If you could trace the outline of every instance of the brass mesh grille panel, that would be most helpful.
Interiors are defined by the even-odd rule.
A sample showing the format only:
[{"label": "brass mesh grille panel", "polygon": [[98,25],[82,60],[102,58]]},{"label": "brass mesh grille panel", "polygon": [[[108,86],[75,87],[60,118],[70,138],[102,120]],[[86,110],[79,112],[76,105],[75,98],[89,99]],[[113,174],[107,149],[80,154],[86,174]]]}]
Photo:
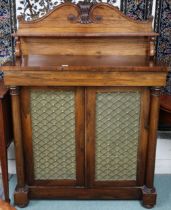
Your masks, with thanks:
[{"label": "brass mesh grille panel", "polygon": [[111,93],[98,93],[96,97],[96,141],[95,174],[95,178],[97,181],[114,180],[136,180],[137,157],[137,153],[139,136],[140,100],[140,92],[113,92]]},{"label": "brass mesh grille panel", "polygon": [[70,91],[46,90],[31,90],[31,105],[32,127],[33,154],[34,160],[34,175],[36,180],[44,180],[48,179],[52,180],[59,179],[76,179],[76,167],[75,128],[75,112],[74,105],[75,103],[74,92]]}]

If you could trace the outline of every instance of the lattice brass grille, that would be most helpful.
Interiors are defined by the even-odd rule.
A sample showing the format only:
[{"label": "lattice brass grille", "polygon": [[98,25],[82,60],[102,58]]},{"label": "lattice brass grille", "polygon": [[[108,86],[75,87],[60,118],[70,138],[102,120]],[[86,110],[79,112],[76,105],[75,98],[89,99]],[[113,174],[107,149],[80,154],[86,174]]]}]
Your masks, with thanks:
[{"label": "lattice brass grille", "polygon": [[70,91],[46,90],[38,90],[34,89],[36,90],[31,90],[31,105],[32,127],[33,154],[34,160],[34,175],[36,180],[41,180],[72,179],[76,179],[76,168],[75,127],[75,110],[74,105],[75,103],[74,92]]},{"label": "lattice brass grille", "polygon": [[139,132],[140,110],[140,94],[137,90],[137,92],[122,92],[102,93],[98,93],[96,97],[96,141],[95,174],[95,178],[97,181],[114,180],[136,180],[137,156],[138,150]]}]

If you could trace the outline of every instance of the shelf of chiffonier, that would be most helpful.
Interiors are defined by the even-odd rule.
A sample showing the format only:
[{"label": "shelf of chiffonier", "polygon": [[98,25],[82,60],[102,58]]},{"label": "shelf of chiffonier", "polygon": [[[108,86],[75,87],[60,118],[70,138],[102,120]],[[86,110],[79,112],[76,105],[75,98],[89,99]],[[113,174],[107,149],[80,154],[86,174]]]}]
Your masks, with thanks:
[{"label": "shelf of chiffonier", "polygon": [[[149,57],[143,56],[114,56],[110,55],[88,56],[84,56],[80,55],[76,56],[68,55],[30,55],[26,56],[22,57],[21,65],[17,66],[17,70],[24,70],[28,71],[35,70],[50,70],[55,70],[57,71],[64,70],[73,71],[71,70],[78,71],[90,71],[88,70],[95,71],[99,70],[106,71],[145,71],[143,72],[150,71],[167,71],[167,67],[163,66],[154,60],[147,58]],[[14,70],[13,66],[9,66],[7,67],[3,67],[4,70]]]}]

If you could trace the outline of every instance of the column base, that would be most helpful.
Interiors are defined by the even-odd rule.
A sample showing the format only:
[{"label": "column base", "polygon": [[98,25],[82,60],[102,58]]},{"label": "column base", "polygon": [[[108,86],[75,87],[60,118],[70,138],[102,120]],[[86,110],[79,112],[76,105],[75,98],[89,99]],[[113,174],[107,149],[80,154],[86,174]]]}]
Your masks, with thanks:
[{"label": "column base", "polygon": [[10,203],[10,199],[6,199],[4,200],[8,203]]},{"label": "column base", "polygon": [[151,209],[149,208],[153,208],[156,203],[157,194],[155,188],[147,188],[145,185],[142,189],[142,205],[146,208]]},{"label": "column base", "polygon": [[28,195],[28,188],[26,185],[24,188],[20,188],[16,187],[14,195],[14,204],[19,207],[22,208],[26,207],[27,206],[29,202]]}]

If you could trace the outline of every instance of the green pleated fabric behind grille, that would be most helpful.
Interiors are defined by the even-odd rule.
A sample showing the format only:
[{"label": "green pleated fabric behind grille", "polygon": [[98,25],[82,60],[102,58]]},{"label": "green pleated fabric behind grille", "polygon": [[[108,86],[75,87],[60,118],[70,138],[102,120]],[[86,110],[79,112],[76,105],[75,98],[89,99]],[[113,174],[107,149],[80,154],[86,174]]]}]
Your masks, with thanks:
[{"label": "green pleated fabric behind grille", "polygon": [[97,181],[118,180],[136,180],[137,163],[137,159],[139,135],[140,111],[140,92],[113,92],[111,93],[98,93],[96,96],[96,142],[95,146],[96,150],[95,163],[95,178]]},{"label": "green pleated fabric behind grille", "polygon": [[46,90],[38,90],[34,89],[36,90],[31,90],[31,103],[32,129],[33,152],[34,164],[34,174],[35,180],[41,180],[72,179],[76,179],[76,163],[75,140],[75,99],[74,92],[70,91]]}]

